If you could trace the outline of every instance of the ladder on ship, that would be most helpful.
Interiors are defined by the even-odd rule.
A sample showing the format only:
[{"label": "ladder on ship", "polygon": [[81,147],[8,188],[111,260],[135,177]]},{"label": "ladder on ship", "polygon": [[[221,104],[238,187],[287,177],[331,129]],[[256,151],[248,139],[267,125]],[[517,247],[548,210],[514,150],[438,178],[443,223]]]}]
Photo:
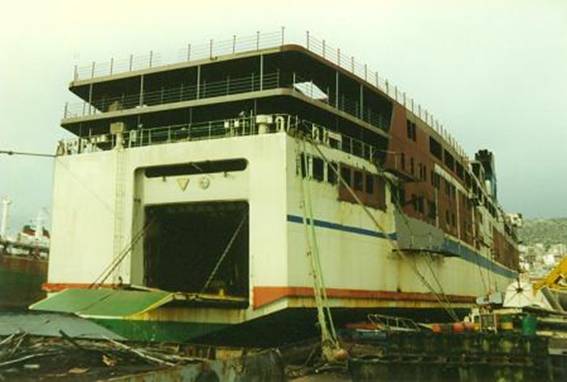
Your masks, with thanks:
[{"label": "ladder on ship", "polygon": [[[125,177],[126,173],[126,157],[122,139],[122,131],[117,131],[114,138],[116,139],[114,152],[115,156],[115,184],[114,207],[114,221],[113,244],[113,261],[117,261],[121,256],[123,249],[124,234],[123,230],[124,216],[125,195],[126,181]],[[114,275],[114,283],[120,283],[120,266]]]}]

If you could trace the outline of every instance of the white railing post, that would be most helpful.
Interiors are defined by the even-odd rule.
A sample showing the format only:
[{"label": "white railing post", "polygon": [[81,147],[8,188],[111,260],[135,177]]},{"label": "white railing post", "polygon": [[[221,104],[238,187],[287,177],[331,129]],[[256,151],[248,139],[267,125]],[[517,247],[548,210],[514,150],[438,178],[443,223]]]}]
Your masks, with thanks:
[{"label": "white railing post", "polygon": [[281,45],[284,45],[285,39],[284,41],[285,30],[285,26],[282,26],[281,29]]},{"label": "white railing post", "polygon": [[376,88],[380,89],[379,82],[379,76],[378,72],[375,72],[375,78]]},{"label": "white railing post", "polygon": [[236,35],[233,35],[232,50],[232,54],[235,54],[236,42]]},{"label": "white railing post", "polygon": [[260,31],[257,31],[256,34],[256,50],[258,51],[260,47]]},{"label": "white railing post", "polygon": [[132,71],[133,67],[133,54],[130,54],[129,61],[129,71]]},{"label": "white railing post", "polygon": [[153,51],[151,50],[150,49],[149,60],[149,68],[152,68],[153,55]]},{"label": "white railing post", "polygon": [[112,57],[110,61],[110,75],[114,74],[113,73],[114,59],[113,57]]},{"label": "white railing post", "polygon": [[74,79],[75,81],[78,80],[79,76],[78,70],[78,66],[76,65],[74,65]]},{"label": "white railing post", "polygon": [[351,73],[353,73],[354,75],[355,71],[355,61],[354,56],[351,56]]},{"label": "white railing post", "polygon": [[364,78],[366,82],[367,80],[367,64],[365,64],[364,67]]},{"label": "white railing post", "polygon": [[95,70],[95,66],[96,64],[93,60],[91,68],[91,78],[94,78]]},{"label": "white railing post", "polygon": [[64,118],[67,118],[68,110],[68,102],[65,102],[64,111]]},{"label": "white railing post", "polygon": [[337,64],[340,68],[341,66],[341,51],[339,47],[337,50],[337,62],[338,60]]},{"label": "white railing post", "polygon": [[213,39],[210,39],[209,48],[209,58],[212,59],[213,55]]},{"label": "white railing post", "polygon": [[322,53],[324,59],[326,56],[326,44],[325,40],[322,40]]},{"label": "white railing post", "polygon": [[190,61],[191,57],[191,46],[190,42],[187,46],[187,61]]},{"label": "white railing post", "polygon": [[310,45],[310,35],[309,31],[306,31],[306,47],[309,51]]}]

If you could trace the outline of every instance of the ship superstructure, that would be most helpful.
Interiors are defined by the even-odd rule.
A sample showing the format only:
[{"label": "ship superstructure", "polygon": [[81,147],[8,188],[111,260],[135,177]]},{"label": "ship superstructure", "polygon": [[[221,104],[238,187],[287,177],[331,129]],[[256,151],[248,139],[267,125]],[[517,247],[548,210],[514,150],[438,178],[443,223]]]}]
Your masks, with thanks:
[{"label": "ship superstructure", "polygon": [[[62,126],[78,138],[59,144],[55,168],[52,247],[46,290],[53,296],[35,305],[34,309],[69,311],[101,322],[122,334],[141,339],[191,338],[236,325],[312,310],[314,304],[305,225],[314,225],[329,302],[338,317],[374,310],[452,310],[468,307],[478,295],[505,288],[516,275],[517,259],[514,229],[497,203],[493,154],[482,150],[471,161],[448,134],[398,89],[308,34],[304,45],[286,43],[283,32],[215,45],[211,42],[206,56],[198,58],[189,45],[185,61],[156,66],[153,52],[142,69],[132,57],[124,63],[112,61],[102,68],[94,64],[87,75],[78,69],[69,89],[84,101],[80,106],[66,106]],[[306,202],[312,207],[308,217],[305,212]]]}]

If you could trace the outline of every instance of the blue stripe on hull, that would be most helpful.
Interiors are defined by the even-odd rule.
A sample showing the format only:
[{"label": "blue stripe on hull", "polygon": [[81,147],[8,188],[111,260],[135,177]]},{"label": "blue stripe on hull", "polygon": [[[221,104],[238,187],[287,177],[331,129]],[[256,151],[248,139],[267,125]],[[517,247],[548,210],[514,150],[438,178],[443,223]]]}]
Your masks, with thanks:
[{"label": "blue stripe on hull", "polygon": [[[383,232],[375,231],[351,226],[347,226],[322,220],[314,219],[314,225],[318,227],[326,228],[331,229],[352,233],[368,236],[379,238],[389,238],[394,240],[398,239],[396,233],[392,233],[388,234]],[[287,221],[295,223],[303,223],[303,218],[299,216],[293,215],[287,215]],[[310,219],[307,219],[308,224],[310,224]]]},{"label": "blue stripe on hull", "polygon": [[[475,264],[499,275],[510,278],[517,278],[517,273],[506,268],[492,261],[454,240],[445,238],[441,251],[450,253],[458,256],[464,260]],[[314,225],[317,227],[325,228],[362,235],[367,236],[384,239],[388,238],[393,240],[397,240],[397,234],[370,230],[353,226],[349,226],[322,220],[314,219]],[[303,217],[294,215],[287,214],[287,221],[294,223],[303,223]],[[309,218],[306,222],[310,223]]]}]

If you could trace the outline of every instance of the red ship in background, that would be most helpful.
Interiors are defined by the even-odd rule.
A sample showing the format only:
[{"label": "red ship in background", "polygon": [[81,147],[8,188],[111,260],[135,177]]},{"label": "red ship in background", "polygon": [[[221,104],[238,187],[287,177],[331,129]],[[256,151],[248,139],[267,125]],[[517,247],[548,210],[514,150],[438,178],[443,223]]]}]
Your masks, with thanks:
[{"label": "red ship in background", "polygon": [[25,225],[22,230],[12,237],[8,233],[8,227],[9,209],[12,202],[5,197],[2,201],[2,213],[0,223],[0,309],[25,309],[28,305],[45,297],[45,293],[41,289],[41,285],[46,281],[49,252],[50,235],[48,230],[43,227],[43,216],[39,213],[33,225]]}]

